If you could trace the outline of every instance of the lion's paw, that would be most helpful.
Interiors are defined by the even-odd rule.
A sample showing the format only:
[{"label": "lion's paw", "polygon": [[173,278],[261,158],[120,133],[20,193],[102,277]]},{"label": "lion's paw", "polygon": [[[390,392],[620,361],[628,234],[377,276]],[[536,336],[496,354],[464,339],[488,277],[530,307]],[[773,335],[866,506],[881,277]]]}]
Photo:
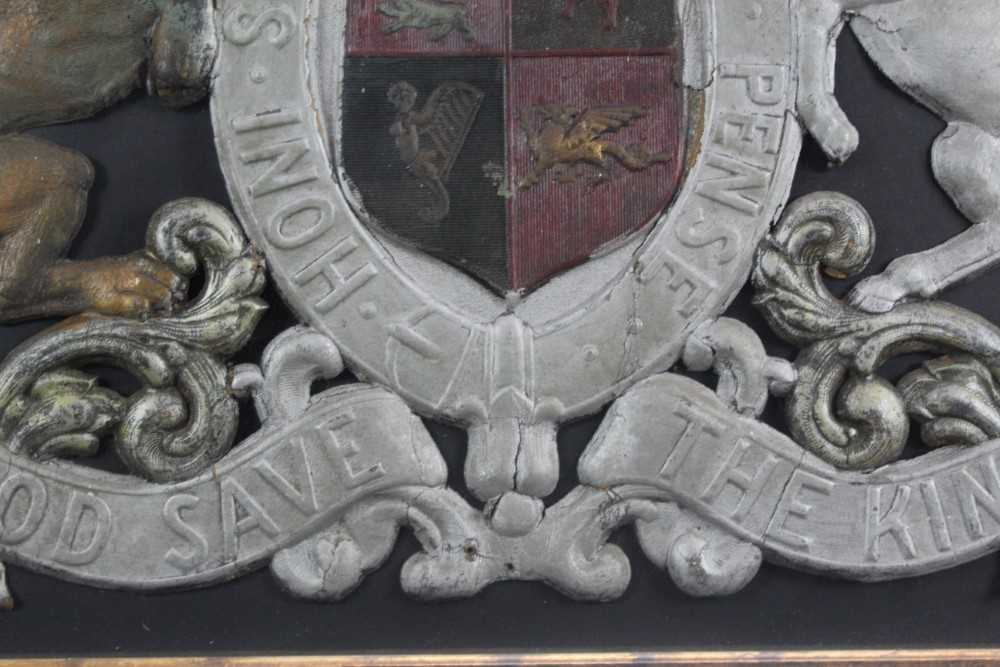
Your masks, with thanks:
[{"label": "lion's paw", "polygon": [[895,306],[909,296],[908,290],[890,275],[885,273],[862,280],[852,291],[848,297],[848,303],[852,306],[866,312],[877,314],[891,311]]},{"label": "lion's paw", "polygon": [[187,287],[185,280],[160,261],[145,254],[138,253],[132,255],[94,260],[81,273],[80,285],[88,308],[104,315],[130,317],[143,317],[158,313],[169,313],[175,304],[183,298]]}]

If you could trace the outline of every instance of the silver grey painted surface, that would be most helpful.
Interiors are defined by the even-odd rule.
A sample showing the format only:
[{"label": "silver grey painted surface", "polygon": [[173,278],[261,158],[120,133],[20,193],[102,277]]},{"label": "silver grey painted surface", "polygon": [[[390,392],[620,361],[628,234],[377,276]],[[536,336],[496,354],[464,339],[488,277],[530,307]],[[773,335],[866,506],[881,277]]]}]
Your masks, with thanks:
[{"label": "silver grey painted surface", "polygon": [[[800,118],[834,159],[845,159],[858,141],[828,87],[833,39],[850,11],[900,28],[884,35],[855,26],[870,52],[893,77],[891,56],[912,42],[914,58],[937,60],[943,47],[925,40],[919,0],[883,2],[687,0],[679,4],[685,32],[685,85],[704,100],[704,131],[681,194],[647,237],[625,243],[525,298],[498,299],[455,270],[381,237],[358,217],[336,169],[344,0],[225,0],[218,5],[219,55],[213,110],[219,152],[239,217],[289,303],[305,323],[275,338],[258,365],[242,365],[220,379],[224,358],[243,344],[259,310],[260,268],[224,215],[189,201],[167,209],[170,220],[214,222],[205,233],[188,236],[209,266],[209,288],[186,317],[127,325],[129,352],[157,326],[211,368],[181,390],[194,406],[189,446],[210,452],[178,471],[160,463],[134,469],[156,481],[97,472],[60,460],[42,463],[11,449],[0,449],[0,557],[72,580],[107,587],[155,590],[210,585],[269,563],[277,582],[292,595],[315,600],[341,600],[387,560],[402,526],[412,528],[422,548],[402,567],[403,590],[426,599],[473,595],[495,582],[540,580],[579,600],[610,600],[624,593],[630,578],[629,558],[607,539],[616,528],[634,526],[644,553],[685,592],[698,596],[733,595],[753,579],[764,559],[808,571],[866,581],[921,575],[1000,549],[998,450],[1000,446],[1000,330],[977,316],[942,302],[896,302],[969,276],[991,262],[982,256],[899,300],[872,281],[846,303],[831,298],[819,270],[848,275],[870,261],[874,226],[861,205],[837,193],[816,193],[784,208],[801,143]],[[955,117],[934,162],[939,178],[969,217],[991,200],[992,172],[966,142],[992,132],[978,116]],[[579,462],[580,486],[546,509],[560,469],[555,439],[559,424],[610,404],[609,412]],[[446,485],[449,471],[417,414],[459,423],[470,430],[465,481],[485,505],[477,510]],[[751,328],[720,316],[752,271],[764,316],[777,333],[804,350],[794,363],[770,357]],[[45,404],[54,386],[99,417],[123,407],[76,376],[52,376],[31,399]],[[205,413],[233,400],[221,388],[254,401],[262,429],[232,450],[227,419]],[[891,385],[874,374],[889,357],[918,349],[950,353]],[[174,234],[154,233],[150,242],[161,257],[190,274],[197,256]],[[771,396],[786,396],[792,439],[756,421]],[[118,445],[126,452],[171,450],[171,441],[134,428]],[[158,357],[139,346],[144,378],[187,359],[172,345]],[[913,419],[933,452],[914,460],[896,461]],[[932,107],[939,74],[920,64],[912,91]],[[716,391],[667,372],[677,362],[719,376]],[[335,378],[347,367],[364,381],[313,395],[313,383]],[[43,359],[66,347],[59,331],[24,348]],[[924,10],[977,12],[981,2],[948,0]],[[155,395],[133,425],[174,410]],[[101,424],[96,418],[71,430],[73,446]],[[935,258],[917,257],[910,264],[933,276]],[[84,330],[102,341],[113,327],[97,322]],[[966,257],[960,241],[934,257]],[[41,412],[32,424],[44,430],[59,422]],[[959,94],[973,114],[984,98]],[[24,350],[0,368],[22,368]]]},{"label": "silver grey painted surface", "polygon": [[[800,131],[791,114],[795,99],[791,19],[787,2],[755,2],[758,12],[735,2],[692,1],[683,5],[689,95],[704,95],[703,146],[673,207],[639,246],[627,245],[520,300],[476,293],[496,307],[466,309],[474,290],[462,272],[384,241],[357,216],[349,192],[335,168],[344,41],[345,2],[274,1],[221,3],[222,40],[213,107],[219,151],[235,205],[250,237],[268,255],[270,268],[287,301],[304,320],[337,343],[348,367],[357,375],[397,393],[419,413],[455,422],[469,428],[466,480],[471,490],[492,508],[494,525],[504,533],[525,535],[540,518],[540,500],[555,488],[559,468],[555,437],[559,423],[597,411],[642,378],[668,369],[680,358],[688,333],[723,312],[747,277],[756,246],[787,197],[800,145]],[[293,167],[282,173],[278,160],[289,145],[302,152]]]},{"label": "silver grey painted surface", "polygon": [[270,420],[288,422],[305,412],[311,399],[313,382],[324,379],[333,380],[343,372],[344,365],[338,349],[331,340],[305,327],[294,327],[277,336],[266,349],[259,367],[254,365],[243,365],[235,368],[231,385],[238,394],[253,396],[259,419],[263,422]]},{"label": "silver grey painted surface", "polygon": [[[298,542],[330,525],[350,506],[369,494],[405,486],[437,487],[445,483],[448,471],[423,425],[398,399],[382,389],[357,384],[326,391],[305,405],[289,400],[290,413],[273,413],[261,430],[197,477],[183,482],[157,483],[98,471],[61,461],[41,464],[3,450],[0,454],[0,498],[8,511],[0,538],[0,553],[5,559],[71,580],[104,587],[146,590],[186,588],[225,581],[263,564],[279,549]],[[295,364],[274,364],[260,387],[279,385],[301,378],[302,352],[271,350],[272,357],[299,357]],[[283,344],[296,348],[297,338],[286,338]],[[15,508],[9,501],[15,494],[22,498]],[[324,357],[316,362],[323,370],[328,362]],[[309,372],[321,377],[325,370]]]},{"label": "silver grey painted surface", "polygon": [[711,370],[718,377],[717,394],[733,411],[759,418],[765,407],[770,395],[784,395],[797,381],[797,372],[791,363],[767,355],[762,342],[750,327],[738,321],[728,318],[722,318],[702,325],[691,334],[684,349],[683,363],[689,370],[705,372]]},{"label": "silver grey painted surface", "polygon": [[885,272],[859,283],[849,298],[854,305],[871,312],[886,312],[902,301],[933,297],[958,282],[974,278],[1000,263],[1000,176],[996,166],[1000,161],[1000,44],[995,37],[1000,26],[1000,5],[990,0],[801,0],[799,15],[799,58],[801,70],[798,109],[806,127],[834,161],[846,161],[858,145],[859,135],[837,103],[832,89],[835,42],[848,17],[852,28],[873,60],[898,86],[933,111],[948,124],[931,149],[935,177],[973,227],[934,249],[894,260]]},{"label": "silver grey painted surface", "polygon": [[581,458],[579,473],[583,484],[612,488],[617,495],[672,501],[729,540],[738,540],[760,549],[768,561],[816,573],[864,581],[875,581],[923,574],[948,568],[1000,549],[1000,527],[992,518],[995,508],[984,489],[1000,489],[997,463],[1000,441],[993,440],[978,447],[943,448],[916,459],[896,462],[865,474],[842,470],[803,450],[797,442],[748,417],[735,414],[703,385],[685,378],[663,374],[640,383],[611,408],[601,428]]},{"label": "silver grey painted surface", "polygon": [[[728,408],[751,417],[760,414],[769,394],[788,395],[792,429],[805,446],[844,466],[869,469],[894,461],[909,426],[909,411],[940,423],[954,415],[927,407],[927,391],[908,399],[869,376],[896,342],[879,337],[916,328],[922,344],[983,353],[991,349],[994,329],[976,317],[945,305],[911,308],[879,320],[831,300],[797,242],[810,247],[812,225],[829,213],[840,236],[853,244],[831,248],[825,259],[833,270],[859,268],[870,256],[874,235],[866,213],[841,198],[818,196],[797,205],[765,246],[757,276],[770,322],[786,336],[799,323],[794,342],[821,350],[795,364],[768,358],[755,335],[742,324],[715,319],[734,294],[725,276],[739,274],[761,237],[746,218],[769,219],[784,203],[800,137],[791,119],[796,111],[834,157],[845,158],[857,141],[827,88],[835,38],[846,14],[870,3],[804,2],[800,4],[687,2],[681,8],[685,30],[685,80],[692,94],[704,94],[706,127],[702,146],[676,204],[641,246],[626,244],[525,299],[501,300],[475,287],[463,274],[381,237],[356,216],[349,189],[338,186],[338,130],[345,5],[287,1],[266,6],[275,29],[254,39],[222,39],[220,92],[214,106],[219,147],[242,222],[272,260],[275,276],[296,312],[337,343],[350,369],[400,395],[417,411],[467,425],[471,438],[465,473],[470,487],[487,505],[483,517],[446,492],[406,492],[373,502],[327,532],[282,553],[271,568],[286,588],[307,598],[340,599],[387,556],[395,531],[376,531],[368,513],[406,524],[424,501],[452,516],[437,523],[466,525],[459,533],[477,544],[488,535],[491,554],[510,554],[512,571],[462,575],[460,582],[420,571],[424,588],[407,588],[427,597],[471,593],[495,579],[542,578],[574,596],[605,598],[614,588],[571,588],[532,560],[531,540],[552,531],[563,505],[545,511],[539,500],[553,489],[558,463],[553,445],[557,423],[589,412],[681,358],[692,370],[714,370],[720,377],[718,393]],[[259,196],[254,187],[269,171],[243,157],[290,138],[306,142],[308,175],[287,187]],[[741,552],[721,583],[683,586],[701,594],[732,592],[745,584],[761,557],[737,538],[730,544],[697,547],[715,554],[714,566]],[[863,579],[908,574],[906,567],[885,576],[883,567],[859,557],[827,568],[777,548],[774,559]],[[330,250],[325,239],[351,241],[350,258],[320,274],[303,270]],[[675,522],[646,517],[643,544],[663,543]],[[304,211],[317,215],[315,226],[295,239],[281,228]],[[224,11],[251,26],[260,4],[231,2]],[[824,338],[839,336],[854,345],[843,354],[822,354]],[[280,76],[254,77],[259,62],[281,62]],[[806,298],[817,308],[803,321],[789,303]],[[285,115],[278,125],[261,120],[254,107]],[[661,563],[683,562],[684,542]],[[853,361],[860,378],[837,383]],[[962,413],[980,425],[988,410]],[[685,312],[684,295],[700,304]],[[307,18],[314,30],[296,34]],[[306,210],[286,202],[309,200]],[[744,214],[742,227],[727,222]],[[626,432],[624,442],[642,442]]]}]

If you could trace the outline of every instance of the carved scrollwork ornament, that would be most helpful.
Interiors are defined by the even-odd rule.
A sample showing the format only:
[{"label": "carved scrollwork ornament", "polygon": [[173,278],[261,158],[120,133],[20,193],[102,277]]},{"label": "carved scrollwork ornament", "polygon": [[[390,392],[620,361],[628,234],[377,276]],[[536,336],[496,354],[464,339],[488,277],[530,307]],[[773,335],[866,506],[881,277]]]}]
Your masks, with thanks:
[{"label": "carved scrollwork ornament", "polygon": [[[735,595],[752,581],[764,561],[865,582],[936,572],[996,550],[998,533],[981,518],[983,497],[1000,494],[1000,327],[938,298],[942,289],[990,269],[1000,256],[1000,187],[993,167],[1000,152],[994,88],[970,84],[963,69],[968,61],[999,62],[996,3],[943,0],[684,0],[669,3],[513,2],[508,16],[489,3],[434,0],[201,0],[156,3],[130,17],[118,58],[102,60],[97,51],[61,55],[109,72],[105,98],[55,75],[40,85],[66,107],[56,115],[31,90],[0,105],[0,191],[22,193],[34,215],[0,251],[0,318],[69,317],[21,344],[0,363],[0,559],[88,585],[148,591],[205,586],[268,566],[281,590],[317,602],[342,600],[387,561],[404,527],[420,545],[399,574],[405,592],[426,599],[472,596],[500,581],[541,581],[578,600],[609,601],[622,596],[631,581],[630,557],[608,539],[620,529],[635,529],[642,552],[683,592],[696,596]],[[873,258],[877,224],[860,204],[840,193],[820,192],[787,202],[802,142],[809,133],[835,163],[848,159],[860,139],[829,87],[834,40],[848,24],[887,75],[949,123],[933,148],[935,176],[973,227],[937,249],[898,260],[839,300],[825,282],[858,274]],[[216,144],[236,217],[218,204],[190,199],[169,203],[153,215],[143,252],[88,262],[62,258],[83,216],[94,169],[84,157],[13,131],[90,114],[141,84],[114,74],[149,71],[148,91],[179,107],[211,90]],[[235,363],[264,313],[265,273],[300,320],[268,343],[259,363]],[[561,424],[607,410],[577,465],[575,489],[553,502],[562,466],[556,440]],[[771,357],[754,329],[723,314],[749,278],[768,327],[801,351],[795,361]],[[468,431],[464,496],[449,486],[449,469],[422,419],[441,420]],[[918,352],[923,362],[896,381],[879,374],[888,360]],[[788,435],[759,421],[770,400],[783,401]],[[113,451],[127,472],[111,474],[86,464],[101,449]],[[975,59],[925,37],[933,30],[955,30]],[[901,461],[912,431],[932,451]],[[134,379],[129,392],[107,379],[109,366]],[[678,367],[716,377],[712,388],[677,372]],[[12,605],[0,565],[0,608]],[[236,443],[241,417],[257,429]],[[110,18],[87,15],[76,24],[93,27]],[[15,208],[0,193],[0,222]]]},{"label": "carved scrollwork ornament", "polygon": [[[796,441],[839,468],[871,470],[897,460],[908,440],[911,412],[926,423],[923,434],[931,446],[940,446],[943,438],[953,444],[977,444],[987,438],[975,423],[989,424],[998,406],[992,394],[992,375],[1000,348],[1000,329],[979,316],[944,302],[920,301],[900,304],[886,313],[869,313],[833,297],[823,284],[821,269],[844,278],[865,268],[873,250],[874,234],[871,220],[858,203],[840,194],[818,193],[793,202],[760,252],[753,279],[758,292],[756,302],[775,331],[788,341],[805,348],[797,360],[798,380],[787,401],[788,425]],[[875,374],[893,356],[915,352],[948,353],[960,358],[939,360],[903,380],[900,389]],[[967,374],[977,374],[984,383],[980,391],[972,378],[963,377],[960,359],[966,359]],[[964,429],[964,434],[978,436],[965,440],[957,434]],[[967,426],[957,425],[964,415]]]},{"label": "carved scrollwork ornament", "polygon": [[[180,481],[197,475],[221,458],[234,445],[237,409],[228,389],[228,372],[223,359],[243,347],[267,306],[257,296],[264,287],[264,262],[249,250],[229,213],[205,201],[181,200],[165,207],[154,215],[148,235],[150,253],[184,276],[192,276],[203,264],[205,284],[199,297],[170,314],[139,321],[90,315],[62,323],[56,330],[30,340],[10,354],[0,368],[0,434],[10,452],[39,461],[66,456],[85,456],[97,453],[103,435],[110,433],[115,451],[134,475],[158,482]],[[99,386],[97,378],[73,368],[100,362],[121,367],[141,381],[144,387],[127,399]]]}]

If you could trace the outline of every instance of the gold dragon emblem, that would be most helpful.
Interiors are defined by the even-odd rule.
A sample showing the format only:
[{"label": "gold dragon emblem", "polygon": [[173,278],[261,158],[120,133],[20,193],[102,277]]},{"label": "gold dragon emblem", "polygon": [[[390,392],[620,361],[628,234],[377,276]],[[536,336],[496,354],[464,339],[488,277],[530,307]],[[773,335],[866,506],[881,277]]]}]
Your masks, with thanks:
[{"label": "gold dragon emblem", "polygon": [[640,107],[603,107],[584,110],[566,106],[548,105],[532,108],[529,114],[521,117],[521,126],[527,137],[533,161],[532,170],[517,183],[520,190],[528,190],[539,184],[547,173],[552,171],[559,183],[575,183],[587,167],[597,167],[599,180],[606,180],[611,157],[630,171],[642,171],[656,164],[669,163],[673,157],[667,152],[652,152],[643,146],[622,146],[608,139],[607,135],[617,132],[647,115],[647,111]]}]

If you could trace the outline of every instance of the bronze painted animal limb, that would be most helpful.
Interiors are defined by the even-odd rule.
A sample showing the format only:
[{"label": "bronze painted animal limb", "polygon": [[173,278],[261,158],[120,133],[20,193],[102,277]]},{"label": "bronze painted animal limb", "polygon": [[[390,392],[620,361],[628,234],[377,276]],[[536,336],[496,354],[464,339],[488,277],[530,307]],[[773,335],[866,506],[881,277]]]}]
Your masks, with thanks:
[{"label": "bronze painted animal limb", "polygon": [[33,137],[12,135],[0,140],[0,315],[5,320],[68,315],[90,310],[113,315],[136,316],[167,308],[184,289],[183,281],[157,260],[140,254],[87,261],[70,261],[61,259],[78,231],[86,213],[87,192],[93,182],[93,168],[87,159],[75,152]]},{"label": "bronze painted animal limb", "polygon": [[868,311],[885,312],[906,299],[932,297],[956,283],[973,278],[1000,263],[1000,39],[1000,4],[992,0],[802,0],[800,7],[801,26],[799,112],[804,125],[831,159],[840,163],[857,149],[859,135],[835,99],[832,86],[836,39],[847,20],[871,58],[900,87],[949,123],[932,147],[932,162],[936,179],[973,227],[934,249],[894,260],[884,273],[860,283],[849,298],[853,304]]},{"label": "bronze painted animal limb", "polygon": [[183,282],[161,263],[144,255],[73,262],[62,258],[85,217],[87,196],[93,180],[93,168],[85,156],[30,136],[13,134],[30,128],[82,119],[118,102],[140,88],[160,97],[168,108],[181,107],[202,99],[208,92],[216,48],[210,0],[8,0],[0,6],[0,321],[67,315],[89,310],[111,315],[142,316],[169,307],[183,289]]}]

